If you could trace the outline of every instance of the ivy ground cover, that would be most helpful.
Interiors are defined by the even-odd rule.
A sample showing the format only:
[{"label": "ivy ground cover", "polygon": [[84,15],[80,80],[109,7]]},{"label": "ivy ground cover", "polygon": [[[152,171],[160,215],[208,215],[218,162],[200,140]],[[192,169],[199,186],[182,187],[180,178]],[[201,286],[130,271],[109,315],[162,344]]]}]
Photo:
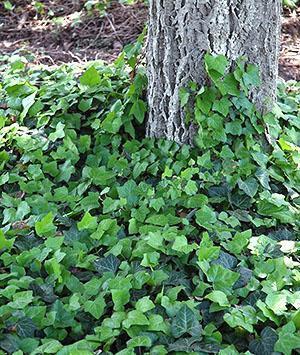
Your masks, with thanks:
[{"label": "ivy ground cover", "polygon": [[[44,67],[30,68],[21,57],[2,62],[2,74],[0,122],[0,189],[1,193],[0,270],[0,354],[57,354],[61,355],[120,354],[220,354],[225,355],[246,354],[265,355],[298,353],[300,346],[299,194],[300,188],[300,146],[299,83],[280,84],[278,93],[279,101],[272,114],[261,117],[247,98],[247,90],[258,82],[255,69],[240,62],[234,73],[226,74],[227,61],[223,58],[206,57],[206,68],[211,78],[211,87],[200,89],[193,86],[180,92],[183,106],[194,96],[195,108],[190,114],[200,127],[194,148],[162,140],[143,139],[143,124],[147,108],[143,98],[146,81],[142,67],[133,80],[124,62],[125,53],[114,65],[108,66],[97,62],[84,69],[68,66],[51,69]],[[133,52],[128,52],[129,64],[134,65]]]}]

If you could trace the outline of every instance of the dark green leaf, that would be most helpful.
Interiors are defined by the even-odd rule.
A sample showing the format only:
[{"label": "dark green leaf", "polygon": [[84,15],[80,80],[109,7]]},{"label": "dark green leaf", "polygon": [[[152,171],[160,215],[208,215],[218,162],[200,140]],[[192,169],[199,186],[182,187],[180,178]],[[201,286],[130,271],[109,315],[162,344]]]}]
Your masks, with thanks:
[{"label": "dark green leaf", "polygon": [[116,273],[120,264],[120,260],[112,254],[110,254],[106,257],[102,258],[96,260],[94,264],[95,265],[95,269],[101,274],[108,272]]},{"label": "dark green leaf", "polygon": [[176,338],[178,338],[185,334],[189,334],[192,336],[200,336],[202,331],[201,325],[200,324],[196,317],[194,312],[186,305],[183,305],[172,322],[172,335]]}]

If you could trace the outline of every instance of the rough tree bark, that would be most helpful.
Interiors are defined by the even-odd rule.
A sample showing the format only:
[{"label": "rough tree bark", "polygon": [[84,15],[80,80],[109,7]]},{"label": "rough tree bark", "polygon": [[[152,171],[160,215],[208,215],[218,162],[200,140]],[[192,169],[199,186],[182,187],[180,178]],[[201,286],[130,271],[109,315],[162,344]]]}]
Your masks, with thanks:
[{"label": "rough tree bark", "polygon": [[281,4],[281,0],[150,0],[150,12],[147,55],[149,84],[148,89],[149,114],[147,126],[147,135],[151,137],[163,137],[181,143],[191,143],[195,130],[192,125],[186,127],[184,123],[184,111],[180,108],[179,89],[191,81],[196,82],[201,85],[205,82],[205,74],[202,59],[207,50],[213,54],[224,54],[228,59],[233,61],[241,56],[246,56],[250,62],[259,65],[263,85],[254,94],[254,99],[257,105],[262,106],[266,97],[272,100],[275,96],[278,65]]}]

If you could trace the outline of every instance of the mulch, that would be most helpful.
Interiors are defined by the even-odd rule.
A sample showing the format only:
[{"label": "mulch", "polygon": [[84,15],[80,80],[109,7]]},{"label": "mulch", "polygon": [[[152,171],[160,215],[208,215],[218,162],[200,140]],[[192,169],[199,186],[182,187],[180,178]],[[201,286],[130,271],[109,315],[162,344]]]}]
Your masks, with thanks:
[{"label": "mulch", "polygon": [[[14,11],[4,10],[3,1],[0,5],[0,55],[16,53],[34,55],[36,63],[55,65],[70,62],[85,62],[90,60],[101,59],[108,61],[114,60],[125,45],[134,42],[143,29],[148,15],[148,8],[141,0],[132,5],[125,5],[113,0],[105,12],[101,13],[94,10],[88,11],[84,6],[85,0],[50,0],[40,1],[42,5],[41,9],[35,8],[32,0],[16,0],[10,2],[14,4]],[[300,80],[300,7],[294,10],[286,10],[283,17],[281,54],[279,70],[280,76],[286,79]]]},{"label": "mulch", "polygon": [[286,9],[282,22],[281,50],[280,62],[279,69],[279,75],[285,79],[292,79],[300,81],[300,5],[298,8],[291,11]]},{"label": "mulch", "polygon": [[17,51],[24,54],[33,53],[35,57],[35,62],[46,64],[59,64],[69,62],[83,62],[91,60],[100,59],[111,61],[115,59],[125,45],[134,42],[144,28],[148,10],[146,5],[140,2],[130,6],[126,6],[114,0],[103,14],[96,11],[87,11],[84,6],[85,0],[47,0],[42,2],[44,6],[42,12],[38,14],[31,1],[17,0],[15,4],[15,10],[9,12],[0,6],[0,54],[10,54]]}]

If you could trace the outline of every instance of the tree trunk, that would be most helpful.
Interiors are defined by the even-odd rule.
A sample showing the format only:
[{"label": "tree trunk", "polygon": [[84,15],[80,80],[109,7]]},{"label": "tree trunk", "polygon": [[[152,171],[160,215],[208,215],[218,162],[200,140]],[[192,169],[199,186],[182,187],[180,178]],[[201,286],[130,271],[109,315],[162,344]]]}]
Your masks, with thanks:
[{"label": "tree trunk", "polygon": [[191,143],[195,130],[194,125],[185,126],[184,110],[180,108],[179,89],[187,85],[191,80],[201,85],[205,83],[206,77],[203,65],[203,57],[206,52],[225,55],[229,60],[233,61],[242,56],[246,56],[250,62],[259,65],[263,85],[253,93],[253,98],[258,107],[262,108],[266,98],[274,100],[276,93],[276,85],[278,66],[281,6],[281,0],[150,0],[150,13],[147,54],[149,83],[148,90],[149,114],[147,126],[147,135],[151,137],[163,137],[181,143]]}]

